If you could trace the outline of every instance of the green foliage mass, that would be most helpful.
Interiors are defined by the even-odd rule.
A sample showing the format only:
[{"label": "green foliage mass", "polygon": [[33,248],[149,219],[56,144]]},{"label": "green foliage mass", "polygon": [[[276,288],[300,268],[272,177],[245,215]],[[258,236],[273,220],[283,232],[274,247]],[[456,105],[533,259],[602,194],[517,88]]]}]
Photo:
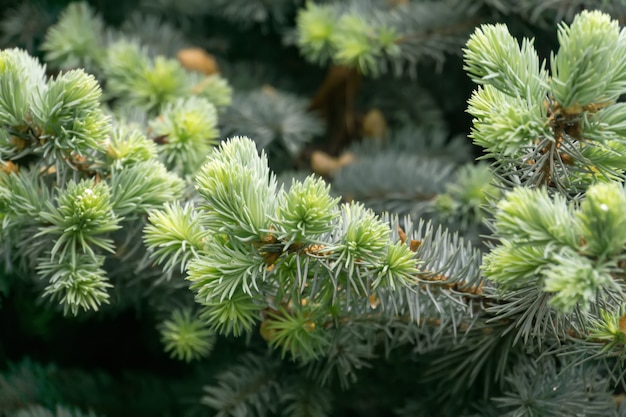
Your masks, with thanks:
[{"label": "green foliage mass", "polygon": [[297,0],[135,0],[107,8],[104,2],[8,1],[0,14],[0,413],[8,417],[153,416],[288,417],[367,416],[626,416],[624,361],[626,357],[626,104],[626,34],[624,1],[394,0],[301,1]]}]

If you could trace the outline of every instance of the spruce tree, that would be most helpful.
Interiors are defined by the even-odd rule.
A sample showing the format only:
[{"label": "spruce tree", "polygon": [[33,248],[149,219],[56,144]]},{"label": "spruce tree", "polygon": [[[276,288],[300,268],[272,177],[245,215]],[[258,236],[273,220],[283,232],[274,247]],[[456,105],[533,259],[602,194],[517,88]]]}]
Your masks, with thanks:
[{"label": "spruce tree", "polygon": [[623,1],[293,0],[141,0],[112,4],[40,0],[8,3],[0,12],[0,378],[0,416],[106,416],[625,416],[626,266],[626,107],[620,99],[626,92],[626,5]]}]

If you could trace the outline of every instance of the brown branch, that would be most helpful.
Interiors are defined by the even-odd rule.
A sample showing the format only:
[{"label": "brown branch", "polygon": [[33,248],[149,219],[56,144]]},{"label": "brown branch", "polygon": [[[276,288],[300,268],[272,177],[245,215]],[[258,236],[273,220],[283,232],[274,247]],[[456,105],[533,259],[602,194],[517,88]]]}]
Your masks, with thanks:
[{"label": "brown branch", "polygon": [[482,296],[483,292],[482,283],[478,285],[472,285],[468,287],[465,282],[451,281],[449,277],[442,274],[425,271],[425,276],[418,278],[418,282],[422,282],[421,287],[424,288],[428,285],[439,287],[458,293],[461,293],[473,296]]},{"label": "brown branch", "polygon": [[330,66],[326,77],[318,89],[309,106],[309,110],[315,110],[326,119],[330,135],[327,147],[330,154],[335,155],[356,136],[356,116],[354,110],[354,101],[360,88],[361,76],[356,69],[344,66]]}]

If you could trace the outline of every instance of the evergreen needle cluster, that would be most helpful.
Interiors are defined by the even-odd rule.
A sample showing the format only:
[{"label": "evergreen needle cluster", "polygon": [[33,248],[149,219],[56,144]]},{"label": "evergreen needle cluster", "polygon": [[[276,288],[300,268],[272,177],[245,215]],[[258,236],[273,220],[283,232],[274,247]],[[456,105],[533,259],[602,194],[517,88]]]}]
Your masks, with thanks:
[{"label": "evergreen needle cluster", "polygon": [[561,24],[558,33],[560,49],[550,57],[551,76],[545,68],[532,45],[532,40],[524,39],[520,46],[503,24],[483,26],[470,37],[465,50],[466,69],[473,80],[482,86],[474,92],[469,102],[468,112],[474,116],[474,126],[471,136],[476,144],[484,148],[488,156],[497,158],[500,174],[507,183],[534,186],[544,185],[572,195],[597,181],[619,180],[623,174],[624,148],[622,125],[625,115],[623,104],[616,101],[626,90],[626,33],[609,15],[596,11],[585,11],[575,17],[571,25]]}]

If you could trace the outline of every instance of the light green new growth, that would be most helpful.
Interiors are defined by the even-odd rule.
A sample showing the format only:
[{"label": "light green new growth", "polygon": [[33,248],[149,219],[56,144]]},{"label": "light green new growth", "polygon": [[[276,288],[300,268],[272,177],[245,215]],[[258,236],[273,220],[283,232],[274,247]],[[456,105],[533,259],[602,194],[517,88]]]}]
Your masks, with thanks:
[{"label": "light green new growth", "polygon": [[221,109],[226,108],[231,105],[232,101],[233,91],[227,80],[219,75],[215,74],[205,77],[202,76],[198,73],[188,73],[188,82],[192,87],[191,92],[197,96],[205,98],[213,104],[216,108]]},{"label": "light green new growth", "polygon": [[[392,28],[387,26],[373,27],[371,23],[364,20],[362,16],[346,14],[340,17],[335,30],[330,39],[332,47],[336,50],[334,58],[340,64],[357,67],[363,73],[377,75],[379,71],[376,60],[383,54],[393,55],[398,54],[400,50],[396,43],[401,38]],[[306,43],[306,39],[300,42]]]},{"label": "light green new growth", "polygon": [[2,100],[0,100],[0,124],[7,126],[22,126],[26,124],[28,115],[32,106],[35,101],[34,93],[40,89],[43,89],[45,84],[45,68],[36,59],[32,57],[25,51],[18,49],[7,49],[0,51],[0,92],[2,95]]},{"label": "light green new growth", "polygon": [[105,35],[104,23],[100,16],[96,15],[86,3],[78,2],[71,4],[64,10],[59,18],[59,23],[49,29],[41,49],[45,52],[45,59],[52,67],[65,70],[77,68],[84,68],[89,71],[97,70],[104,60],[105,52],[103,47]]},{"label": "light green new growth", "polygon": [[391,71],[397,75],[407,72],[414,75],[416,65],[424,58],[433,59],[439,62],[443,61],[447,52],[453,52],[464,42],[466,35],[466,23],[477,10],[464,2],[452,1],[448,3],[439,1],[401,2],[382,2],[371,0],[349,0],[342,2],[317,2],[310,1],[297,12],[294,40],[306,59],[321,64],[331,61],[335,64],[354,68],[364,75],[378,76]]},{"label": "light green new growth", "polygon": [[84,154],[86,150],[101,150],[104,141],[110,130],[110,122],[100,107],[101,89],[94,77],[87,74],[82,70],[73,70],[59,76],[48,83],[47,87],[33,105],[33,118],[40,131],[39,136],[43,144],[42,149],[45,157],[50,157],[54,154],[54,159],[58,160],[68,156],[72,152],[79,154]]},{"label": "light green new growth", "polygon": [[198,169],[213,146],[217,144],[217,138],[219,134],[217,127],[217,113],[214,105],[205,99],[197,97],[191,97],[186,99],[179,99],[175,102],[165,105],[160,116],[151,122],[150,126],[154,134],[164,142],[160,149],[167,167],[183,176],[195,173]]},{"label": "light green new growth", "polygon": [[518,95],[512,96],[502,92],[491,85],[478,88],[472,95],[468,103],[468,110],[474,117],[474,130],[471,136],[476,144],[486,149],[501,158],[512,157],[520,158],[526,150],[534,146],[535,139],[550,135],[550,129],[545,123],[545,114],[543,107],[530,102]]},{"label": "light green new growth", "polygon": [[124,168],[132,166],[138,163],[156,159],[158,150],[154,141],[149,140],[138,128],[134,128],[125,124],[118,124],[110,133],[106,145],[105,165],[115,170],[123,170]]},{"label": "light green new growth", "polygon": [[227,232],[243,242],[253,239],[261,240],[270,231],[270,217],[276,209],[276,181],[274,176],[270,174],[267,159],[264,153],[258,158],[255,143],[247,139],[236,138],[231,141],[221,145],[219,149],[210,154],[207,161],[200,171],[197,177],[197,190],[207,203],[203,207],[205,223],[212,229],[223,233]]},{"label": "light green new growth", "polygon": [[25,228],[37,224],[42,220],[40,214],[44,211],[44,207],[47,201],[50,201],[51,197],[49,190],[44,186],[41,178],[35,170],[28,171],[23,170],[20,175],[12,175],[0,174],[0,204],[2,219],[2,228],[0,229],[7,237],[12,231]]},{"label": "light green new growth", "polygon": [[388,225],[379,220],[373,212],[359,203],[341,205],[341,216],[339,221],[335,226],[339,238],[337,242],[330,246],[329,250],[336,252],[336,260],[333,265],[340,271],[345,273],[356,291],[360,291],[353,278],[354,268],[360,263],[374,263],[383,256],[389,243],[390,229]]},{"label": "light green new growth", "polygon": [[70,182],[65,190],[58,195],[55,207],[49,203],[47,208],[39,214],[43,221],[51,225],[42,228],[37,236],[52,235],[55,245],[46,253],[46,257],[39,260],[37,267],[39,274],[50,281],[44,294],[63,305],[65,310],[77,314],[78,308],[98,310],[98,305],[109,300],[105,289],[111,286],[107,281],[106,274],[102,267],[105,258],[95,254],[94,249],[99,248],[112,253],[114,246],[111,240],[102,236],[119,228],[119,221],[112,209],[108,186],[104,183],[95,183],[89,180],[84,180],[79,183]]},{"label": "light green new growth", "polygon": [[[626,240],[626,197],[621,185],[626,159],[626,106],[615,101],[626,92],[626,31],[607,15],[597,11],[583,11],[575,17],[571,25],[562,24],[559,29],[560,50],[551,56],[551,75],[545,70],[529,40],[523,40],[520,47],[504,25],[483,25],[470,37],[465,50],[465,68],[472,79],[481,85],[469,100],[468,111],[475,117],[471,136],[495,161],[496,174],[504,186],[514,188],[497,205],[492,226],[499,243],[484,257],[483,268],[486,277],[496,283],[498,293],[513,304],[500,306],[502,317],[510,317],[525,302],[530,309],[533,296],[532,312],[517,324],[525,338],[542,334],[551,327],[558,333],[563,319],[576,329],[568,331],[580,339],[590,338],[580,329],[589,326],[601,328],[597,310],[601,308],[612,317],[620,309],[625,287],[622,262]],[[569,312],[579,312],[581,316],[568,316]]]},{"label": "light green new growth", "polygon": [[[259,154],[253,141],[244,137],[235,137],[223,143],[211,153],[197,176],[196,186],[204,202],[196,206],[169,206],[151,213],[145,232],[145,241],[155,259],[169,269],[179,264],[186,270],[198,303],[203,306],[201,317],[217,333],[239,335],[250,331],[260,321],[261,335],[284,355],[309,363],[326,354],[332,347],[333,334],[340,331],[343,315],[349,322],[351,316],[366,314],[419,314],[416,302],[421,290],[418,281],[427,285],[436,273],[428,270],[428,252],[421,252],[425,260],[418,260],[406,237],[402,238],[392,228],[394,223],[380,218],[360,204],[337,205],[337,200],[329,195],[329,187],[320,179],[310,176],[302,182],[294,181],[289,190],[279,192],[264,153]],[[433,264],[442,265],[450,276],[446,277],[461,288],[466,284],[451,265],[433,260]],[[429,236],[424,245],[427,251],[443,243],[442,237]],[[376,309],[383,298],[389,307]],[[453,249],[450,261],[457,255]]]},{"label": "light green new growth", "polygon": [[173,101],[187,94],[186,72],[177,60],[159,56],[153,59],[149,57],[147,51],[135,42],[121,40],[107,47],[106,64],[103,68],[103,74],[108,83],[107,90],[111,96],[120,98],[128,108],[136,106],[152,112],[157,111],[161,106]]},{"label": "light green new growth", "polygon": [[70,258],[74,264],[78,252],[87,253],[95,257],[92,246],[99,247],[109,252],[113,252],[113,245],[111,240],[97,236],[119,229],[119,220],[113,211],[110,199],[110,192],[106,183],[101,182],[96,184],[93,180],[84,180],[79,183],[69,182],[66,189],[61,192],[56,199],[56,207],[49,203],[46,211],[40,214],[43,220],[52,225],[42,228],[41,234],[50,234],[56,236],[56,242],[51,251],[51,260],[55,260],[57,253],[60,259]]},{"label": "light green new growth", "polygon": [[0,51],[0,125],[3,129],[0,139],[0,159],[18,159],[30,154],[42,155],[50,165],[54,164],[59,176],[69,167],[82,167],[84,159],[91,153],[100,151],[110,130],[110,121],[100,107],[100,99],[102,92],[94,77],[81,70],[74,70],[58,75],[55,79],[45,80],[44,67],[25,52],[17,49]]},{"label": "light green new growth", "polygon": [[[17,49],[0,51],[0,164],[1,253],[19,268],[37,273],[49,283],[42,288],[43,294],[61,304],[64,310],[76,314],[81,309],[97,309],[109,299],[108,261],[120,255],[116,232],[131,222],[142,222],[144,214],[184,195],[185,183],[158,160],[160,149],[135,127],[116,121],[104,111],[101,102],[102,90],[94,77],[79,69],[57,74],[56,78],[46,79],[43,66],[25,52]],[[214,136],[215,108],[203,99],[199,99],[213,119],[200,115],[202,129],[193,132],[201,135]],[[197,147],[190,152],[207,151]]]},{"label": "light green new growth", "polygon": [[545,281],[544,291],[555,293],[549,302],[560,310],[567,312],[571,311],[576,307],[580,307],[584,312],[589,311],[591,305],[595,304],[604,289],[618,289],[610,273],[610,265],[604,265],[600,262],[596,262],[580,255],[570,248],[565,248],[553,255],[552,262],[541,272]]},{"label": "light green new growth", "polygon": [[84,68],[106,81],[107,89],[107,98],[119,98],[123,108],[121,112],[134,108],[142,109],[153,114],[159,111],[161,107],[178,99],[195,95],[206,98],[217,107],[226,107],[231,103],[232,90],[224,78],[217,74],[207,77],[187,71],[178,60],[159,54],[154,55],[154,45],[140,44],[135,37],[128,36],[125,32],[105,27],[102,20],[87,3],[79,2],[68,6],[60,17],[58,22],[47,31],[43,48],[46,52],[46,59],[53,67],[63,69]]},{"label": "light green new growth", "polygon": [[185,188],[185,182],[173,172],[169,172],[160,161],[153,159],[142,162],[139,162],[129,167],[111,172],[110,188],[111,188],[113,208],[118,215],[130,218],[143,214],[155,208],[161,207],[164,203],[182,198]]},{"label": "light green new growth", "polygon": [[495,234],[502,243],[485,256],[483,268],[486,277],[499,284],[502,291],[535,286],[552,295],[550,303],[558,309],[568,313],[576,308],[586,311],[602,300],[622,294],[626,288],[623,276],[618,267],[625,250],[626,240],[626,194],[620,184],[596,184],[590,187],[585,198],[579,206],[568,205],[564,198],[557,196],[550,198],[545,189],[532,190],[525,188],[518,188],[508,194],[498,205],[495,215]]},{"label": "light green new growth", "polygon": [[619,28],[618,22],[598,11],[583,11],[575,17],[571,25],[562,24],[559,28],[560,49],[551,55],[551,75],[544,69],[545,64],[540,62],[530,40],[524,39],[520,47],[504,25],[483,25],[470,37],[465,50],[465,67],[473,81],[484,85],[476,90],[469,102],[468,111],[474,118],[471,136],[476,144],[484,148],[487,155],[496,158],[496,172],[506,184],[543,185],[570,194],[583,191],[592,183],[618,179],[623,175],[626,145],[623,129],[626,113],[624,105],[616,103],[617,98],[626,92],[626,30]]},{"label": "light green new growth", "polygon": [[620,320],[626,313],[623,307],[619,308],[613,313],[609,311],[600,309],[598,317],[592,319],[590,327],[592,330],[588,337],[590,340],[599,341],[606,343],[606,351],[616,350],[626,354],[626,334],[623,330],[623,326],[620,326]]},{"label": "light green new growth", "polygon": [[216,335],[211,331],[207,329],[204,322],[193,316],[189,310],[174,310],[170,319],[164,321],[161,325],[161,337],[166,351],[174,358],[188,362],[208,356],[212,351],[216,341]]},{"label": "light green new growth", "polygon": [[467,43],[465,54],[466,64],[464,68],[475,83],[490,85],[509,96],[521,98],[535,105],[542,104],[548,89],[548,74],[545,68],[545,64],[539,62],[539,58],[534,48],[532,40],[524,39],[521,46],[509,33],[506,25],[498,24],[494,25],[484,25],[476,30]]},{"label": "light green new growth", "polygon": [[108,302],[109,296],[106,290],[111,286],[107,281],[106,272],[101,268],[105,259],[103,256],[80,255],[74,259],[70,258],[43,258],[39,260],[37,269],[42,278],[49,280],[49,285],[45,289],[44,296],[50,297],[52,301],[62,305],[65,313],[69,311],[76,316],[80,309],[87,310],[98,310],[100,304]]},{"label": "light green new growth", "polygon": [[282,191],[279,197],[276,225],[279,232],[278,238],[288,244],[292,243],[297,245],[303,243],[305,236],[313,237],[331,232],[339,214],[334,210],[340,198],[331,198],[329,194],[330,188],[323,179],[309,176],[302,182],[293,182],[288,192]]},{"label": "light green new growth", "polygon": [[[178,204],[164,204],[164,211],[152,211],[149,216],[150,224],[145,228],[144,237],[145,244],[153,248],[153,256],[158,264],[164,263],[163,269],[170,270],[180,263],[180,271],[184,271],[191,257],[196,255],[204,247],[205,237],[205,232],[200,223],[197,213],[192,204],[186,204],[182,207]],[[172,253],[175,248],[176,252]]]},{"label": "light green new growth", "polygon": [[330,6],[317,5],[310,1],[305,8],[299,12],[297,24],[299,30],[298,45],[306,56],[315,61],[323,62],[332,56],[332,51],[331,38],[335,29],[336,23],[336,17],[334,12]]},{"label": "light green new growth", "polygon": [[311,321],[310,313],[306,311],[300,311],[290,312],[285,309],[279,310],[281,311],[268,313],[268,317],[262,325],[261,330],[262,333],[273,347],[280,348],[282,357],[284,357],[290,352],[292,360],[300,359],[305,362],[318,358],[330,343],[324,328]]},{"label": "light green new growth", "polygon": [[600,107],[613,104],[626,89],[626,31],[620,28],[619,23],[608,15],[597,10],[579,14],[570,26],[561,23],[558,33],[560,48],[557,54],[551,56],[551,66],[553,70],[551,85],[554,98],[565,114],[577,114],[587,106]]},{"label": "light green new growth", "polygon": [[623,252],[626,241],[626,198],[623,188],[613,184],[599,184],[588,189],[584,200],[581,204],[577,217],[581,225],[581,231],[585,241],[584,249],[587,254],[601,258],[610,258],[618,255]]}]

